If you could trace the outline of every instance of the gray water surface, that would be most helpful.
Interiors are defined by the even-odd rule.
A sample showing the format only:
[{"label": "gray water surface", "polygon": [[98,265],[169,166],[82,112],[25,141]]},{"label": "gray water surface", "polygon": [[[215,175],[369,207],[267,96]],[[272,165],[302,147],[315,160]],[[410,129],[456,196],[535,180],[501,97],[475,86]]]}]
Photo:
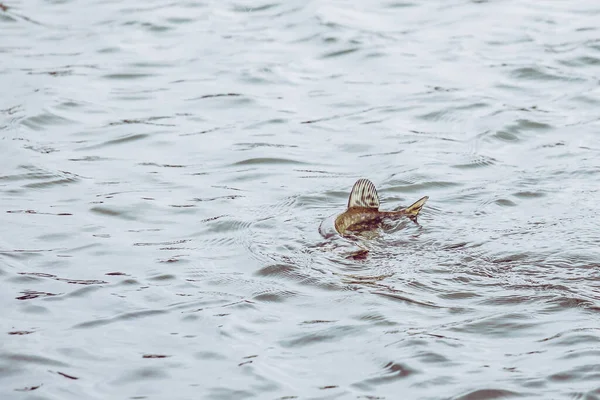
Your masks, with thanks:
[{"label": "gray water surface", "polygon": [[[305,1],[62,1],[13,1],[0,5],[0,309],[0,399],[497,399],[501,398],[600,399],[600,43],[600,4],[589,1]],[[350,189],[358,178],[370,178],[378,188],[383,209],[390,210],[430,195],[417,224],[407,220],[359,242],[319,233],[319,227],[344,210]],[[354,257],[360,247],[370,250],[366,256]]]}]

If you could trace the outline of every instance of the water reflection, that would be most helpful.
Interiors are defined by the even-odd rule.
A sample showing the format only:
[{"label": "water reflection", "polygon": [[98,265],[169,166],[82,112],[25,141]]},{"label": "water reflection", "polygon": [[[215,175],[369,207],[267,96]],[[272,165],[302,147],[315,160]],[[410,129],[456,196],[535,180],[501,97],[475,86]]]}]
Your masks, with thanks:
[{"label": "water reflection", "polygon": [[[211,1],[175,4],[127,2],[78,5],[71,2],[0,3],[4,64],[0,70],[5,96],[0,97],[0,227],[0,300],[4,337],[0,359],[0,398],[171,398],[275,398],[425,398],[482,399],[506,397],[595,398],[599,332],[598,167],[597,5],[582,1],[555,3],[435,2],[333,2],[239,3]],[[406,219],[387,224],[369,234],[343,238],[334,231],[333,220],[347,205],[349,187],[361,176],[373,180],[388,209],[430,196],[416,224]]]}]

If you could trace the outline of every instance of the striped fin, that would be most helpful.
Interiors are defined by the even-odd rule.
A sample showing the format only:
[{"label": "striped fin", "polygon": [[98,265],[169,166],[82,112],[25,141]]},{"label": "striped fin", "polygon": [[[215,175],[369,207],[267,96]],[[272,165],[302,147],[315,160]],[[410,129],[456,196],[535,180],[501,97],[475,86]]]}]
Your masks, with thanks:
[{"label": "striped fin", "polygon": [[429,198],[428,196],[425,196],[414,203],[405,209],[403,211],[407,214],[416,217],[426,202]]},{"label": "striped fin", "polygon": [[374,185],[370,180],[366,179],[359,179],[354,185],[350,194],[348,204],[348,208],[357,207],[369,208],[378,210],[380,205],[378,195],[376,189]]}]

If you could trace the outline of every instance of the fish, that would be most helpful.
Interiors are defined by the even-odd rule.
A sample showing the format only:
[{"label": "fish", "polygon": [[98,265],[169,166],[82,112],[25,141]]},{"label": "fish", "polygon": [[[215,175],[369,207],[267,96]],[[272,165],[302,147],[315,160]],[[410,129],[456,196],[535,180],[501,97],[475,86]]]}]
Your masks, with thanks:
[{"label": "fish", "polygon": [[378,195],[374,184],[369,179],[359,179],[354,185],[350,194],[346,211],[336,217],[334,225],[337,232],[342,235],[350,233],[356,233],[373,230],[379,227],[384,220],[396,220],[405,217],[415,219],[428,199],[430,198],[426,195],[409,206],[395,211],[379,211],[380,203]]}]

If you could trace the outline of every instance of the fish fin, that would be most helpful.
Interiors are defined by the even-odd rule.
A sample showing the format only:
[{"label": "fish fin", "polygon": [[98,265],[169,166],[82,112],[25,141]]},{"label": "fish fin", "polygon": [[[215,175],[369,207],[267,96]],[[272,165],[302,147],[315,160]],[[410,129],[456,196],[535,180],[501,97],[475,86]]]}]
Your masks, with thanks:
[{"label": "fish fin", "polygon": [[359,179],[354,185],[350,194],[348,204],[348,208],[357,207],[367,208],[374,209],[378,210],[380,205],[378,195],[374,184],[370,180],[366,179]]},{"label": "fish fin", "polygon": [[425,196],[414,203],[405,209],[404,210],[405,213],[411,216],[417,217],[415,216],[417,216],[424,205],[429,198],[428,196]]}]

